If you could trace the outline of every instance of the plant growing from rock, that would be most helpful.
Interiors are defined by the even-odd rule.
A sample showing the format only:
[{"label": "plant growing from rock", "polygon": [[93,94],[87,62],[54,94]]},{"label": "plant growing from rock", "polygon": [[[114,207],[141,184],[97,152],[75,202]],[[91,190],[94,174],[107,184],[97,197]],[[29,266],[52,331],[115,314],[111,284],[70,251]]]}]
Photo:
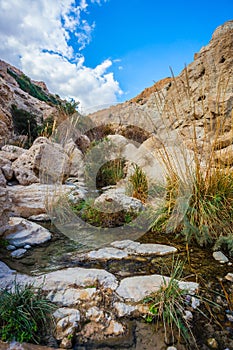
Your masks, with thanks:
[{"label": "plant growing from rock", "polygon": [[180,288],[178,281],[182,277],[184,263],[177,259],[174,263],[172,268],[171,275],[169,281],[164,280],[163,284],[161,286],[158,291],[152,294],[144,299],[144,303],[149,304],[149,311],[145,318],[146,322],[156,322],[158,327],[160,322],[162,322],[165,332],[165,341],[170,331],[173,340],[175,343],[177,337],[179,342],[182,338],[188,345],[192,339],[192,343],[196,346],[195,340],[191,329],[191,325],[187,312],[188,307],[187,298],[189,292],[185,290]]},{"label": "plant growing from rock", "polygon": [[55,307],[45,297],[41,288],[35,288],[32,284],[20,285],[16,281],[12,290],[8,290],[6,289],[0,290],[0,340],[7,341],[15,340],[21,342],[27,342],[31,341],[37,343],[41,340],[41,338],[52,324],[52,318],[51,314]]}]

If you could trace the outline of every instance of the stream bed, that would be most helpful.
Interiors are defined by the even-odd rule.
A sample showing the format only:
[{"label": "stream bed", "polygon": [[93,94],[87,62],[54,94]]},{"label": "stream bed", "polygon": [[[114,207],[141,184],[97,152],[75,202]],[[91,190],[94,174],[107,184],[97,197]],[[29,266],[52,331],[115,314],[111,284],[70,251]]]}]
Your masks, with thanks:
[{"label": "stream bed", "polygon": [[[233,303],[233,287],[232,282],[227,281],[223,278],[228,273],[233,271],[232,264],[221,264],[213,259],[212,250],[202,249],[196,246],[188,247],[178,238],[176,238],[171,234],[158,235],[149,231],[137,240],[141,243],[155,243],[171,245],[177,248],[179,252],[175,255],[184,262],[183,276],[186,280],[195,281],[200,284],[200,292],[205,298],[214,302],[221,306],[221,312],[214,306],[206,315],[206,317],[198,315],[195,319],[193,332],[200,345],[199,349],[208,350],[208,349],[229,350],[233,350],[233,324],[226,316],[226,312],[232,311]],[[21,273],[32,275],[36,275],[64,268],[71,267],[102,268],[112,273],[120,280],[123,278],[132,276],[158,274],[170,275],[171,270],[174,263],[174,257],[171,255],[161,257],[143,256],[131,256],[121,259],[95,260],[86,260],[80,257],[80,253],[83,248],[79,243],[71,240],[59,232],[55,227],[47,223],[42,225],[50,230],[53,234],[52,240],[40,246],[34,247],[23,257],[19,259],[13,259],[4,247],[0,247],[0,260],[4,261],[9,267],[16,270]],[[79,344],[74,347],[75,350],[102,349],[103,350],[113,349],[122,350],[120,349],[154,350],[163,348],[159,341],[164,338],[164,334],[155,332],[155,325],[145,323],[143,319],[127,320],[129,332],[126,337],[114,339],[108,339],[108,341],[96,344]],[[217,339],[217,347],[210,347],[207,343],[207,339]],[[180,344],[176,346],[178,350],[186,350],[185,344]],[[163,328],[158,331],[163,333]]]}]

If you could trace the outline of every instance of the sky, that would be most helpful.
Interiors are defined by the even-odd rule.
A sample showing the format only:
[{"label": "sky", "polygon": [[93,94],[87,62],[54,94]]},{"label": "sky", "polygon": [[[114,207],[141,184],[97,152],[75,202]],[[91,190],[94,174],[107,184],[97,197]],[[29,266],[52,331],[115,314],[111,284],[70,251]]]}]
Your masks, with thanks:
[{"label": "sky", "polygon": [[194,53],[200,51],[201,47],[208,44],[215,29],[226,21],[233,19],[233,0],[210,1],[200,0],[193,1],[127,0],[0,0],[0,58],[22,70],[26,75],[35,80],[44,81],[51,92],[69,100],[74,99],[80,102],[80,111],[86,112],[96,110],[112,104],[126,101],[138,94],[147,87],[151,86],[157,81],[171,75],[170,66],[176,76],[180,73],[185,66],[193,61]]}]

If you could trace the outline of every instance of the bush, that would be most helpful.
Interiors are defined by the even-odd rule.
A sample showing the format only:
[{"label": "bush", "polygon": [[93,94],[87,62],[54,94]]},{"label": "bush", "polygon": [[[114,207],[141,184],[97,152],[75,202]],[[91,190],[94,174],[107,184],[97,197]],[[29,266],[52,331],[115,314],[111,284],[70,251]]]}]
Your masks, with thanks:
[{"label": "bush", "polygon": [[27,146],[30,146],[33,142],[38,136],[38,127],[36,119],[36,116],[30,113],[23,109],[18,109],[16,105],[12,105],[12,116],[14,128],[14,131],[19,135],[26,135],[28,138]]},{"label": "bush", "polygon": [[119,181],[124,178],[126,174],[125,173],[124,171],[125,161],[124,159],[116,158],[118,159],[111,160],[106,162],[99,170],[96,177],[97,188],[99,189],[106,186],[114,185]]},{"label": "bush", "polygon": [[36,289],[31,283],[24,286],[21,286],[15,282],[14,289],[10,291],[6,289],[0,291],[0,340],[7,341],[15,340],[21,342],[27,342],[31,341],[38,343],[45,332],[50,325],[52,320],[51,313],[54,309],[54,307],[44,296],[41,288]]},{"label": "bush", "polygon": [[125,211],[127,210],[121,210],[115,211],[117,205],[114,201],[108,202],[102,205],[98,208],[94,206],[94,200],[90,199],[86,201],[82,201],[75,205],[70,204],[72,211],[80,217],[84,221],[94,226],[99,227],[105,228],[114,227],[118,227],[131,222],[137,215],[136,213]]},{"label": "bush", "polygon": [[20,75],[16,74],[16,73],[9,69],[7,69],[7,71],[17,82],[22,90],[28,93],[32,96],[40,100],[45,102],[50,103],[55,106],[59,104],[59,102],[53,95],[49,94],[46,93],[41,87],[36,85],[32,83],[31,79],[24,74]]},{"label": "bush", "polygon": [[128,178],[132,188],[128,190],[131,192],[132,192],[132,196],[140,200],[144,203],[146,201],[148,194],[148,185],[146,175],[143,171],[138,165],[134,165],[134,173]]}]

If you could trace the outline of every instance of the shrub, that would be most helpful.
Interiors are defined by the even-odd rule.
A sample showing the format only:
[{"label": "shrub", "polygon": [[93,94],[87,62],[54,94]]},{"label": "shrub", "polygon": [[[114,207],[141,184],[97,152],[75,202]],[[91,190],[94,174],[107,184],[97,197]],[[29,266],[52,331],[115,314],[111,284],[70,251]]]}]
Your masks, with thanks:
[{"label": "shrub", "polygon": [[114,185],[119,181],[124,178],[126,174],[125,173],[124,171],[125,161],[124,159],[116,158],[118,159],[111,160],[106,162],[99,170],[96,177],[97,188],[99,189],[106,186]]},{"label": "shrub", "polygon": [[134,164],[134,172],[129,178],[129,182],[131,185],[131,189],[128,190],[131,191],[132,191],[132,196],[144,202],[146,201],[148,194],[148,186],[146,174],[143,171],[139,166]]},{"label": "shrub", "polygon": [[43,136],[48,138],[52,135],[55,130],[56,126],[56,121],[53,116],[50,116],[44,120],[42,125],[38,128],[38,135]]},{"label": "shrub", "polygon": [[23,109],[18,109],[16,105],[12,105],[12,116],[14,128],[14,130],[17,134],[21,135],[25,135],[28,137],[27,146],[30,146],[33,142],[38,136],[38,127],[36,119],[36,116],[30,113]]},{"label": "shrub", "polygon": [[109,202],[97,207],[94,206],[94,199],[88,199],[90,200],[82,201],[75,205],[70,204],[72,211],[77,215],[84,221],[94,226],[99,227],[105,228],[122,226],[122,225],[130,223],[137,215],[136,213],[125,211],[127,210],[121,210],[115,211],[118,204],[113,201]]},{"label": "shrub", "polygon": [[22,286],[15,282],[14,289],[10,291],[6,289],[0,291],[0,340],[7,341],[15,340],[21,342],[26,342],[31,341],[38,343],[46,330],[51,324],[52,318],[51,313],[54,309],[54,307],[44,296],[41,288],[36,289],[32,284],[29,284]]},{"label": "shrub", "polygon": [[53,105],[58,105],[60,101],[51,94],[48,94],[39,86],[32,83],[31,79],[24,74],[20,75],[16,74],[16,73],[9,69],[7,69],[7,71],[17,82],[22,90],[28,93],[32,96],[40,100],[45,102],[50,103]]}]

